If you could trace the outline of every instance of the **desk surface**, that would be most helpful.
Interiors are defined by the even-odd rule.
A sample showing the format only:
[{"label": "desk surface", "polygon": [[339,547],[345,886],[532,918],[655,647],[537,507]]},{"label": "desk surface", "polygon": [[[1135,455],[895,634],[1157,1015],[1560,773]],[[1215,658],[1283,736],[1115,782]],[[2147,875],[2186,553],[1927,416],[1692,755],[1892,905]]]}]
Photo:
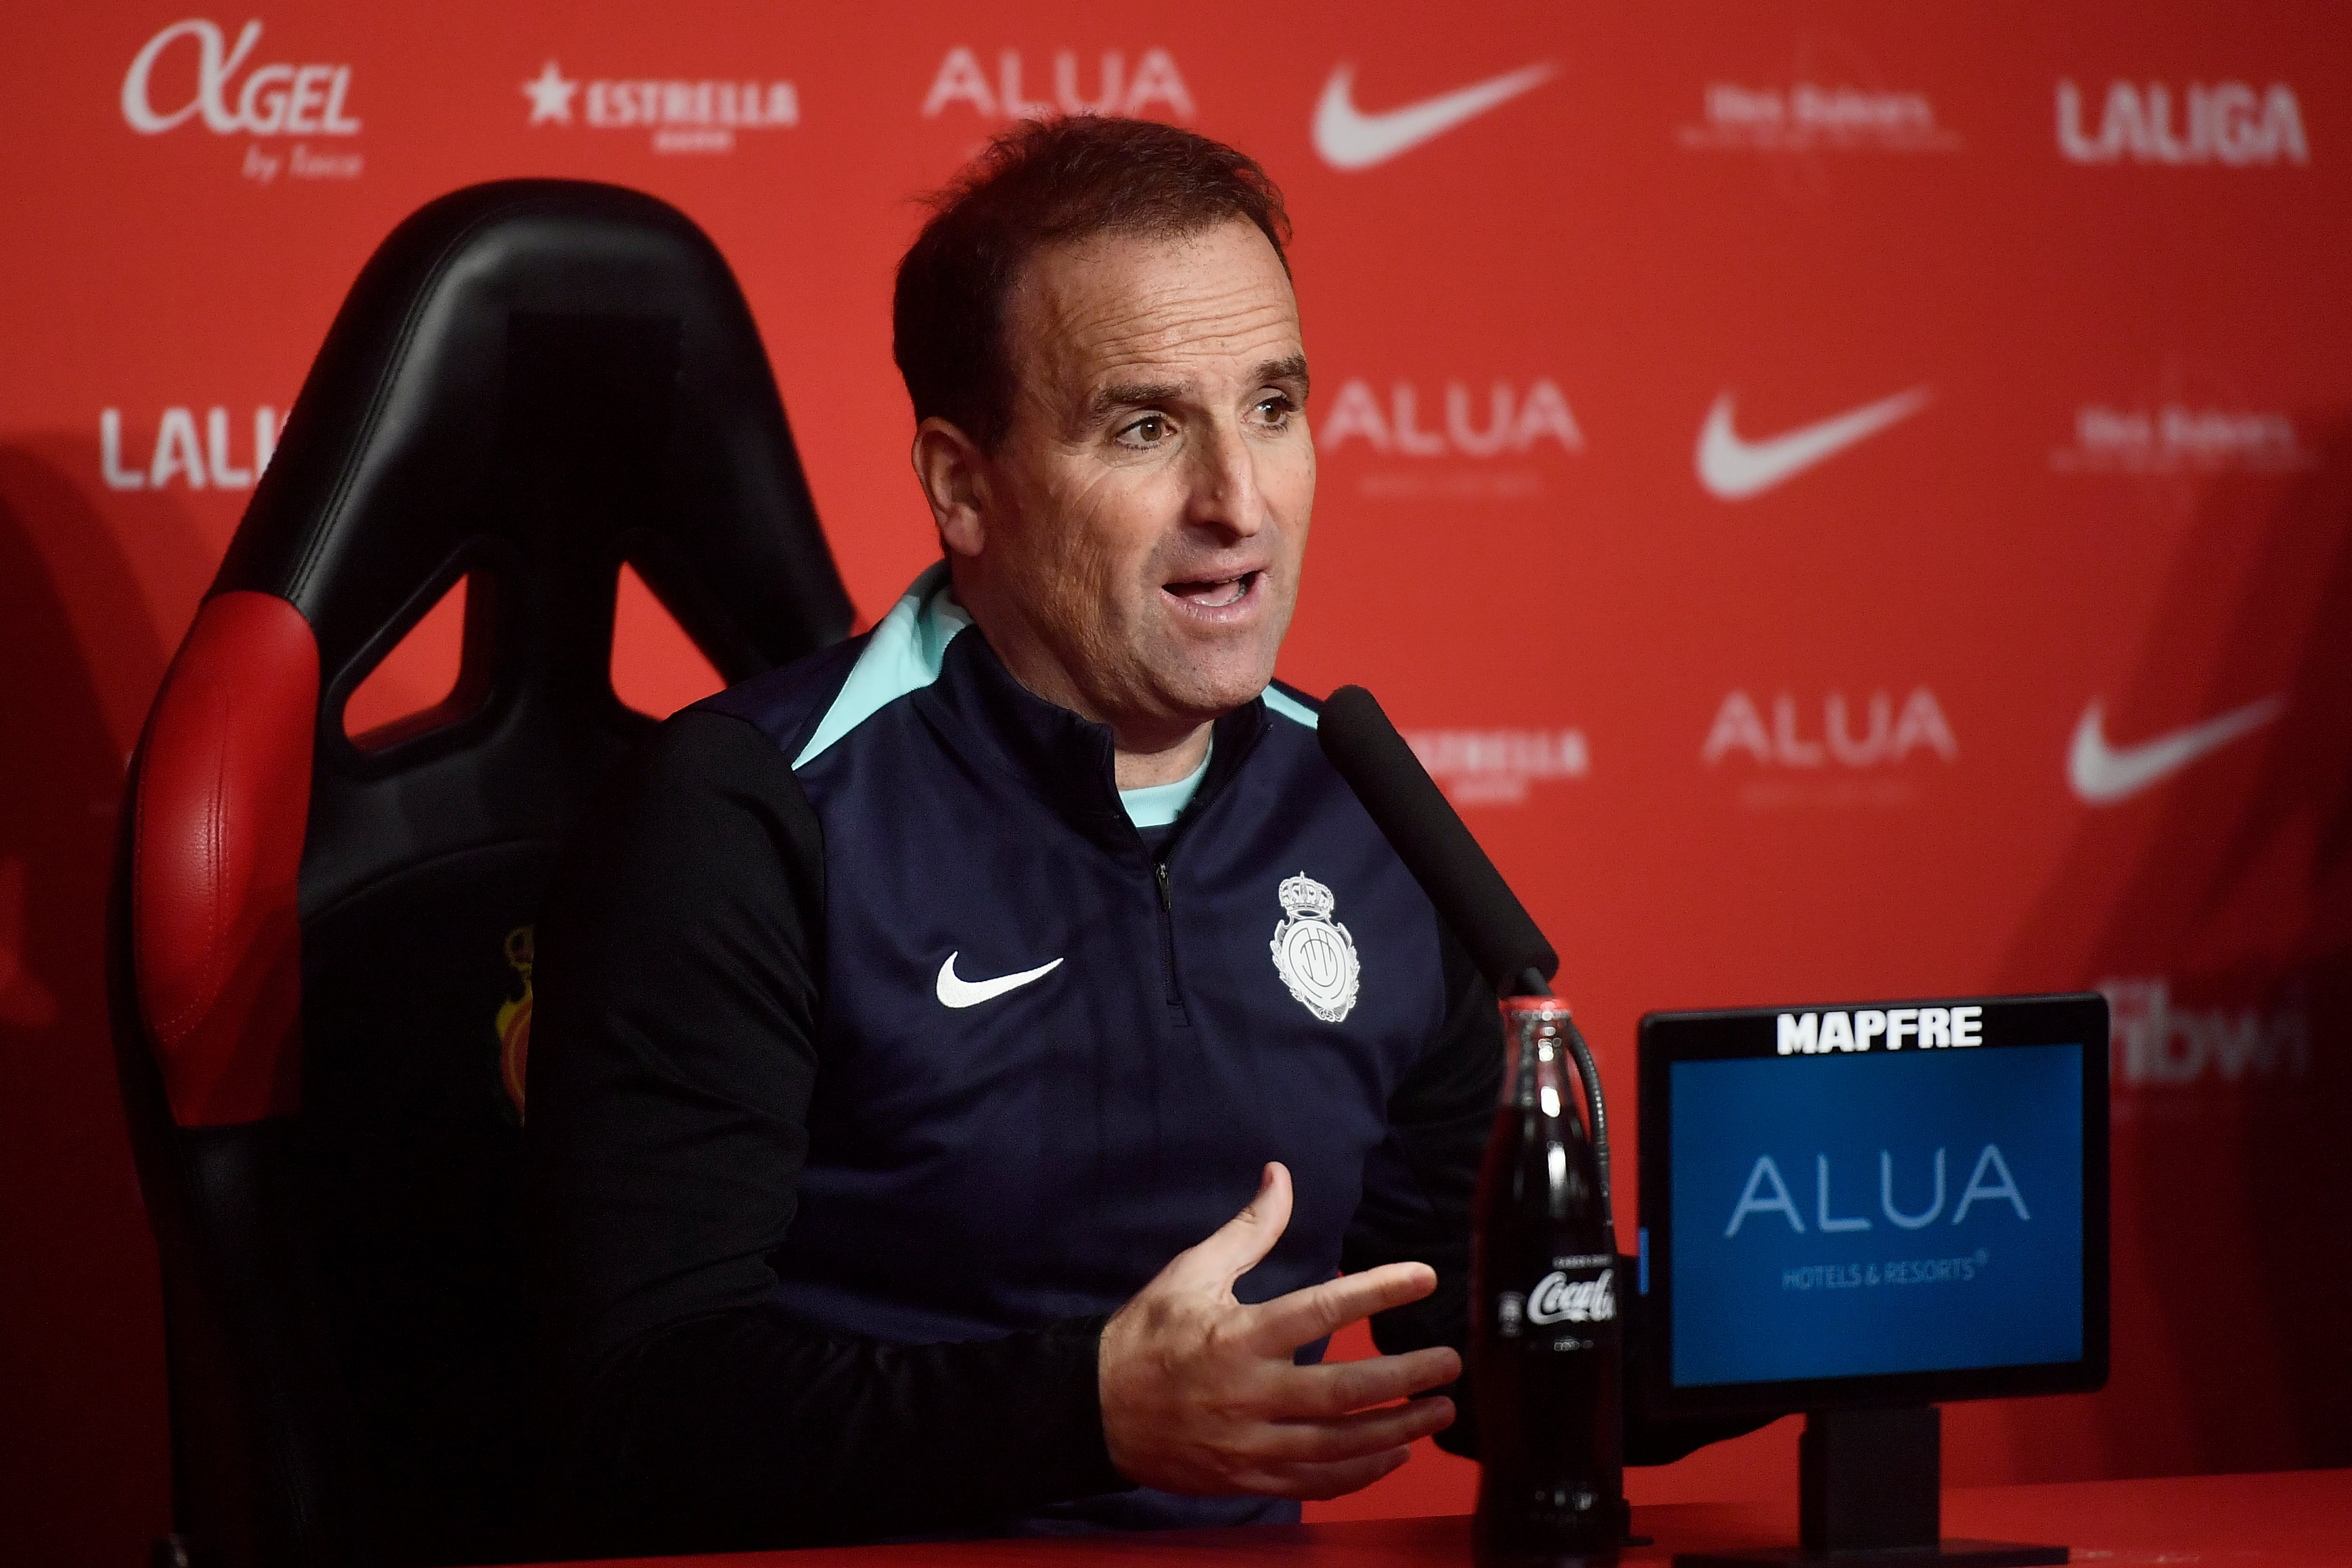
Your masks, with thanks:
[{"label": "desk surface", "polygon": [[[2156,1479],[1953,1490],[1944,1496],[1944,1530],[1948,1536],[2069,1544],[2078,1563],[2128,1565],[2352,1565],[2352,1469],[2252,1475]],[[1418,1568],[1469,1563],[1467,1517],[1451,1516],[1255,1529],[870,1547],[652,1560],[683,1568]],[[1753,1549],[1794,1543],[1796,1521],[1793,1497],[1784,1504],[1700,1504],[1636,1508],[1635,1528],[1656,1544],[1627,1552],[1627,1563],[1669,1563],[1675,1551]]]}]

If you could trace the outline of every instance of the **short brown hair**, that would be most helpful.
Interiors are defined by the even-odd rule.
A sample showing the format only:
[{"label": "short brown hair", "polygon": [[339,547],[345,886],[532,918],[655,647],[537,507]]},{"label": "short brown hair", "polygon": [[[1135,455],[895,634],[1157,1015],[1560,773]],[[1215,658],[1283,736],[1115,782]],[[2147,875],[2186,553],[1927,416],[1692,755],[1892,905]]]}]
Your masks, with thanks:
[{"label": "short brown hair", "polygon": [[935,416],[951,421],[987,451],[998,447],[1011,424],[1013,396],[1009,347],[1003,340],[1004,302],[1022,268],[1040,250],[1108,233],[1172,237],[1196,233],[1235,219],[1250,222],[1268,238],[1286,268],[1289,224],[1279,192],[1256,161],[1206,136],[1156,121],[1087,115],[1021,122],[996,136],[966,170],[929,201],[933,213],[898,266],[894,301],[894,353],[919,421]]}]

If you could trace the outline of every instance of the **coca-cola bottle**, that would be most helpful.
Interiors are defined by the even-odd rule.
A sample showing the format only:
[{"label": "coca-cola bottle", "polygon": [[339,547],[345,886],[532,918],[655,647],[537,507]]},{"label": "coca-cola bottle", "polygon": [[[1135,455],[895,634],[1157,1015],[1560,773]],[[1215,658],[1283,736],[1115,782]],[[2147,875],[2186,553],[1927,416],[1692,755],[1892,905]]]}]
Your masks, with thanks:
[{"label": "coca-cola bottle", "polygon": [[[1589,1134],[1568,1072],[1574,1030],[1565,1005],[1548,995],[1502,1001],[1508,1066],[1479,1182],[1471,1280],[1471,1375],[1482,1470],[1474,1531],[1475,1559],[1487,1568],[1615,1563],[1623,1539],[1621,1321],[1617,1310],[1614,1236],[1594,1141]],[[1576,1048],[1580,1072],[1590,1072],[1589,1055]]]}]

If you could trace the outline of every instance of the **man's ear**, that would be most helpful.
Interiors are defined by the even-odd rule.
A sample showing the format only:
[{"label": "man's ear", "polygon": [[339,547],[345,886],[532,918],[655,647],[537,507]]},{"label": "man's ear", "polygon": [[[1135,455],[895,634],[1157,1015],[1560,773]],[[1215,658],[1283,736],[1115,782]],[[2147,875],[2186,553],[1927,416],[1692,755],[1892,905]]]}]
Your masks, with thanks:
[{"label": "man's ear", "polygon": [[924,491],[945,548],[956,556],[978,556],[985,546],[988,512],[983,456],[979,447],[957,425],[934,416],[922,420],[916,433],[910,456],[917,478]]}]

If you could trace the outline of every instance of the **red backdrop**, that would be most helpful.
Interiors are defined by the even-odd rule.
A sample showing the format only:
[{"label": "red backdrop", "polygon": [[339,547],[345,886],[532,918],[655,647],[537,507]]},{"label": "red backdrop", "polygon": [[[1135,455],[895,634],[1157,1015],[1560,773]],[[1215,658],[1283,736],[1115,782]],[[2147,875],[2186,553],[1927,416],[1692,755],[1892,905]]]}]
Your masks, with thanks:
[{"label": "red backdrop", "polygon": [[[737,268],[762,328],[836,554],[860,606],[877,613],[935,550],[904,456],[910,422],[887,354],[890,270],[931,188],[1010,114],[1086,102],[1192,123],[1261,156],[1291,197],[1323,475],[1318,535],[1284,673],[1307,688],[1370,684],[1415,738],[1566,954],[1565,978],[1629,1112],[1633,1020],[1648,1008],[2101,984],[2116,998],[2115,1380],[2102,1395],[1950,1411],[1949,1473],[1974,1481],[2352,1461],[2352,1354],[2344,1348],[2352,808],[2351,59],[2341,7],[1869,5],[1336,5],[1171,13],[1013,3],[991,8],[413,5],[373,15],[308,0],[204,13],[131,0],[19,16],[0,81],[0,1556],[121,1563],[166,1519],[156,1274],[115,1104],[99,972],[100,903],[123,758],[331,314],[369,249],[410,209],[461,184],[521,174],[599,177],[655,191],[700,221]],[[1633,1481],[1637,1499],[1770,1491],[1793,1478],[1787,1425]],[[659,710],[698,694],[708,671],[634,598],[619,671],[625,693]],[[1472,1472],[1432,1455],[1335,1512],[1460,1507]],[[450,632],[428,629],[370,697],[382,713],[425,703]]]}]

